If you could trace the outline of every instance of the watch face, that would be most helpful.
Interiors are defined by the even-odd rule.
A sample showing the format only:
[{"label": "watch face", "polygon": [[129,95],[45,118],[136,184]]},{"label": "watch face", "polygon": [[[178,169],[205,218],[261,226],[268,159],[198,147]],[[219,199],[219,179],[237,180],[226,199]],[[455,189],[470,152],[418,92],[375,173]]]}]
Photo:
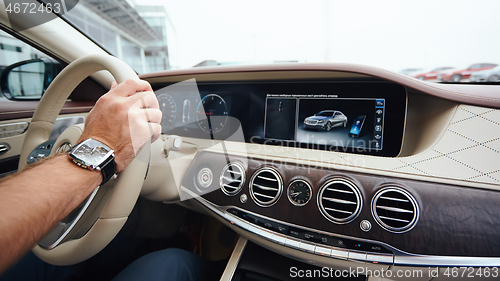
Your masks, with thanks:
[{"label": "watch face", "polygon": [[104,158],[109,152],[110,151],[102,146],[96,146],[92,147],[86,144],[87,143],[82,143],[72,154],[78,157],[78,159],[82,161],[87,164],[96,166],[100,164],[104,159]]}]

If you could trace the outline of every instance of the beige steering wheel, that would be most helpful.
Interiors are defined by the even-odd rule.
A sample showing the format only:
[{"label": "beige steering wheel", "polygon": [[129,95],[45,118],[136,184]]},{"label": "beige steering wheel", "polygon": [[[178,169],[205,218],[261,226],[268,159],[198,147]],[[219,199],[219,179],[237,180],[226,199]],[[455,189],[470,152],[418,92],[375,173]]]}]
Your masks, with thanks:
[{"label": "beige steering wheel", "polygon": [[[33,252],[44,261],[56,265],[68,265],[78,263],[91,257],[103,249],[116,235],[125,223],[136,202],[141,190],[148,166],[150,146],[148,143],[133,162],[122,171],[116,180],[111,181],[95,190],[80,207],[79,211],[74,212],[72,221],[58,224],[65,229],[51,232],[53,243],[39,243],[33,248]],[[97,71],[108,70],[119,84],[127,79],[139,79],[135,72],[124,62],[112,56],[94,54],[76,60],[66,67],[54,80],[46,91],[37,108],[27,131],[21,154],[19,165],[19,171],[27,165],[27,157],[38,145],[48,140],[55,121],[71,92],[86,78]],[[61,135],[56,144],[66,141],[74,145],[81,134],[83,127],[71,127]],[[146,161],[141,161],[137,158],[146,159]]]}]

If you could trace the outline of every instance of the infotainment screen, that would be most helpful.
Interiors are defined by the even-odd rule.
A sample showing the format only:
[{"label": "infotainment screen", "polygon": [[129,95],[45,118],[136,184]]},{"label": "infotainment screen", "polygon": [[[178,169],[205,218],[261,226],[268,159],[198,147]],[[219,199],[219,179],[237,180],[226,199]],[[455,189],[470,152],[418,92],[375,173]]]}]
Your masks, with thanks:
[{"label": "infotainment screen", "polygon": [[[213,82],[178,84],[156,84],[155,89],[163,114],[162,126],[165,134],[220,140],[233,140],[265,145],[295,147],[319,150],[337,151],[391,157],[398,156],[401,150],[405,124],[407,95],[405,87],[394,83],[379,81],[272,81],[230,82],[223,83]],[[236,132],[242,131],[243,139],[234,137]]]},{"label": "infotainment screen", "polygon": [[297,94],[269,93],[266,97],[265,124],[264,130],[266,139],[294,141],[300,143],[333,147],[376,150],[383,150],[384,144],[385,97],[347,98],[336,95],[316,94]]}]

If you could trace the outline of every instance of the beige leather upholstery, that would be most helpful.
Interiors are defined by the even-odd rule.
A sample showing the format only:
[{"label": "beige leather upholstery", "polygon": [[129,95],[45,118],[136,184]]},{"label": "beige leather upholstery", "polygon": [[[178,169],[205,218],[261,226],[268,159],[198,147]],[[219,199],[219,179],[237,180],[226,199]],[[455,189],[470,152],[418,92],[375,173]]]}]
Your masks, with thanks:
[{"label": "beige leather upholstery", "polygon": [[482,107],[466,105],[460,105],[456,111],[448,126],[444,131],[441,138],[429,149],[417,155],[394,159],[400,163],[389,170],[462,180],[468,181],[500,184],[500,163],[499,159],[500,149],[500,110]]}]

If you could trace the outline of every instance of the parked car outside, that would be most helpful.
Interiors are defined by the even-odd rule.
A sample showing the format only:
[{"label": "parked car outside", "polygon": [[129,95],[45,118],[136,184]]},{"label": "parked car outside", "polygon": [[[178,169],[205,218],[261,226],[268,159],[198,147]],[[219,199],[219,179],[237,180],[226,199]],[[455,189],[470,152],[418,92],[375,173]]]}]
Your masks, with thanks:
[{"label": "parked car outside", "polygon": [[329,131],[334,127],[341,126],[346,127],[348,119],[342,112],[333,110],[324,110],[312,116],[305,118],[304,123],[304,128],[326,129],[324,130]]},{"label": "parked car outside", "polygon": [[471,75],[473,73],[478,71],[485,70],[493,68],[497,66],[497,64],[489,63],[481,63],[477,64],[474,64],[469,67],[465,69],[448,72],[442,74],[438,76],[438,79],[442,81],[449,82],[458,82],[462,80],[463,79],[468,79]]},{"label": "parked car outside", "polygon": [[408,69],[403,69],[398,72],[398,73],[407,75],[411,75],[416,72],[420,72],[424,69],[420,68],[406,68]]},{"label": "parked car outside", "polygon": [[442,71],[454,69],[454,67],[439,67],[427,72],[423,72],[417,73],[412,74],[413,77],[418,79],[421,80],[435,80]]},{"label": "parked car outside", "polygon": [[472,74],[469,79],[469,82],[500,82],[500,66],[497,66],[491,69],[479,71]]}]

